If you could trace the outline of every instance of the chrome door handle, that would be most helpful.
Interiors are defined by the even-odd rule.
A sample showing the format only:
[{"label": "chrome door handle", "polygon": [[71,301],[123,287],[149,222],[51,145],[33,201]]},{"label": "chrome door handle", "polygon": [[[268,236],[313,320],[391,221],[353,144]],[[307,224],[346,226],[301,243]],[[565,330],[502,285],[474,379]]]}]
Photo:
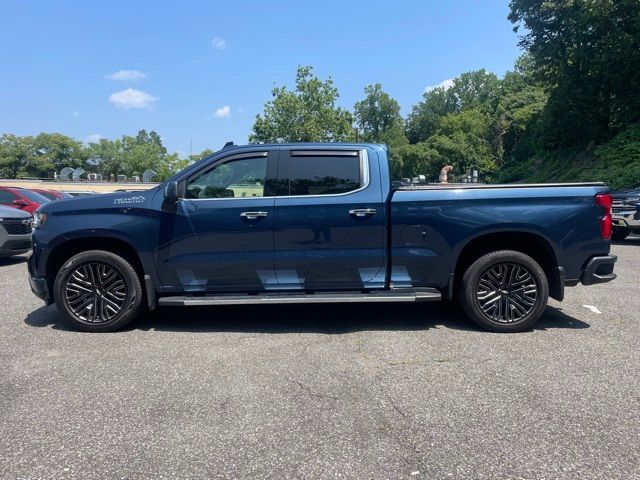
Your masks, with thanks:
[{"label": "chrome door handle", "polygon": [[242,212],[240,215],[241,218],[249,220],[254,220],[260,218],[266,217],[268,216],[268,212],[262,211],[250,211],[248,212]]},{"label": "chrome door handle", "polygon": [[376,210],[372,208],[368,208],[364,209],[355,209],[349,210],[349,214],[356,217],[361,218],[375,215],[376,214]]}]

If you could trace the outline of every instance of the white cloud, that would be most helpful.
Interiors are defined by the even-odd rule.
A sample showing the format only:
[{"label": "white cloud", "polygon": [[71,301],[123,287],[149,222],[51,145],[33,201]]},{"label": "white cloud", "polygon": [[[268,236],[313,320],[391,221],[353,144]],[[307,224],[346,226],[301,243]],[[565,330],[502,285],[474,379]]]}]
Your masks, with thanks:
[{"label": "white cloud", "polygon": [[218,118],[230,118],[231,116],[231,110],[230,106],[224,106],[215,110],[214,116]]},{"label": "white cloud", "polygon": [[77,117],[76,118],[80,116],[80,113],[76,111],[76,112],[73,113],[73,117]]},{"label": "white cloud", "polygon": [[105,75],[105,78],[116,81],[137,81],[146,78],[148,74],[135,70],[120,70],[110,74]]},{"label": "white cloud", "polygon": [[453,86],[453,79],[446,79],[436,85],[428,86],[425,88],[425,92],[428,92],[434,90],[435,88],[442,87],[446,90]]},{"label": "white cloud", "polygon": [[227,44],[226,45],[226,40],[220,37],[214,37],[211,43],[212,48],[223,50],[226,48]]},{"label": "white cloud", "polygon": [[100,143],[98,142],[103,138],[105,138],[99,134],[90,134],[92,135],[88,135],[85,139],[85,143]]},{"label": "white cloud", "polygon": [[130,88],[125,90],[116,92],[110,95],[109,100],[112,104],[118,108],[124,109],[139,108],[151,108],[158,99],[146,92]]}]

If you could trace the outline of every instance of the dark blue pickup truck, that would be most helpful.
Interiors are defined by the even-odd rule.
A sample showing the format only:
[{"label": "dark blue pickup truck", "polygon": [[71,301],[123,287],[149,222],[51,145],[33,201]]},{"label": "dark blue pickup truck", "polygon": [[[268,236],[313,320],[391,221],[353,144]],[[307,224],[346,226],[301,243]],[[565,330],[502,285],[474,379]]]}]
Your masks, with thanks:
[{"label": "dark blue pickup truck", "polygon": [[604,184],[519,185],[438,184],[418,186],[391,184],[386,147],[372,144],[279,144],[228,147],[198,162],[161,185],[148,191],[110,194],[59,201],[42,206],[36,214],[29,274],[32,291],[49,304],[55,302],[61,315],[77,328],[90,331],[116,330],[131,321],[143,309],[170,306],[294,303],[387,302],[415,302],[458,299],[470,319],[488,331],[511,332],[530,328],[543,313],[549,296],[562,301],[565,286],[613,281],[616,257],[609,255],[611,228],[611,195]]}]

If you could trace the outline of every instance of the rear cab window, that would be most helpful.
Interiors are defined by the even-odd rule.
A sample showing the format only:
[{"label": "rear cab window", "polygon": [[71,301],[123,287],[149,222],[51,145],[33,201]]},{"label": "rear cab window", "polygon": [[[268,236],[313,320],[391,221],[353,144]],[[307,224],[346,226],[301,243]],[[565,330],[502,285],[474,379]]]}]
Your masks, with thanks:
[{"label": "rear cab window", "polygon": [[278,170],[277,194],[283,196],[316,196],[345,194],[364,188],[363,164],[360,152],[355,150],[316,151],[312,150],[293,150],[283,152]]}]

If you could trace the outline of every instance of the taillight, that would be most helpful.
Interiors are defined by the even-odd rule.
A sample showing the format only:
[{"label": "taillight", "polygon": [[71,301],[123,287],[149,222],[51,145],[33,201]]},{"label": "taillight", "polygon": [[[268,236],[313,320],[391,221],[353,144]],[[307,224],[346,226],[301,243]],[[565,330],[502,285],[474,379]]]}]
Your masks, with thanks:
[{"label": "taillight", "polygon": [[595,197],[596,204],[601,207],[605,210],[605,214],[601,220],[601,238],[608,240],[611,238],[612,228],[612,198],[610,193],[598,193]]}]

